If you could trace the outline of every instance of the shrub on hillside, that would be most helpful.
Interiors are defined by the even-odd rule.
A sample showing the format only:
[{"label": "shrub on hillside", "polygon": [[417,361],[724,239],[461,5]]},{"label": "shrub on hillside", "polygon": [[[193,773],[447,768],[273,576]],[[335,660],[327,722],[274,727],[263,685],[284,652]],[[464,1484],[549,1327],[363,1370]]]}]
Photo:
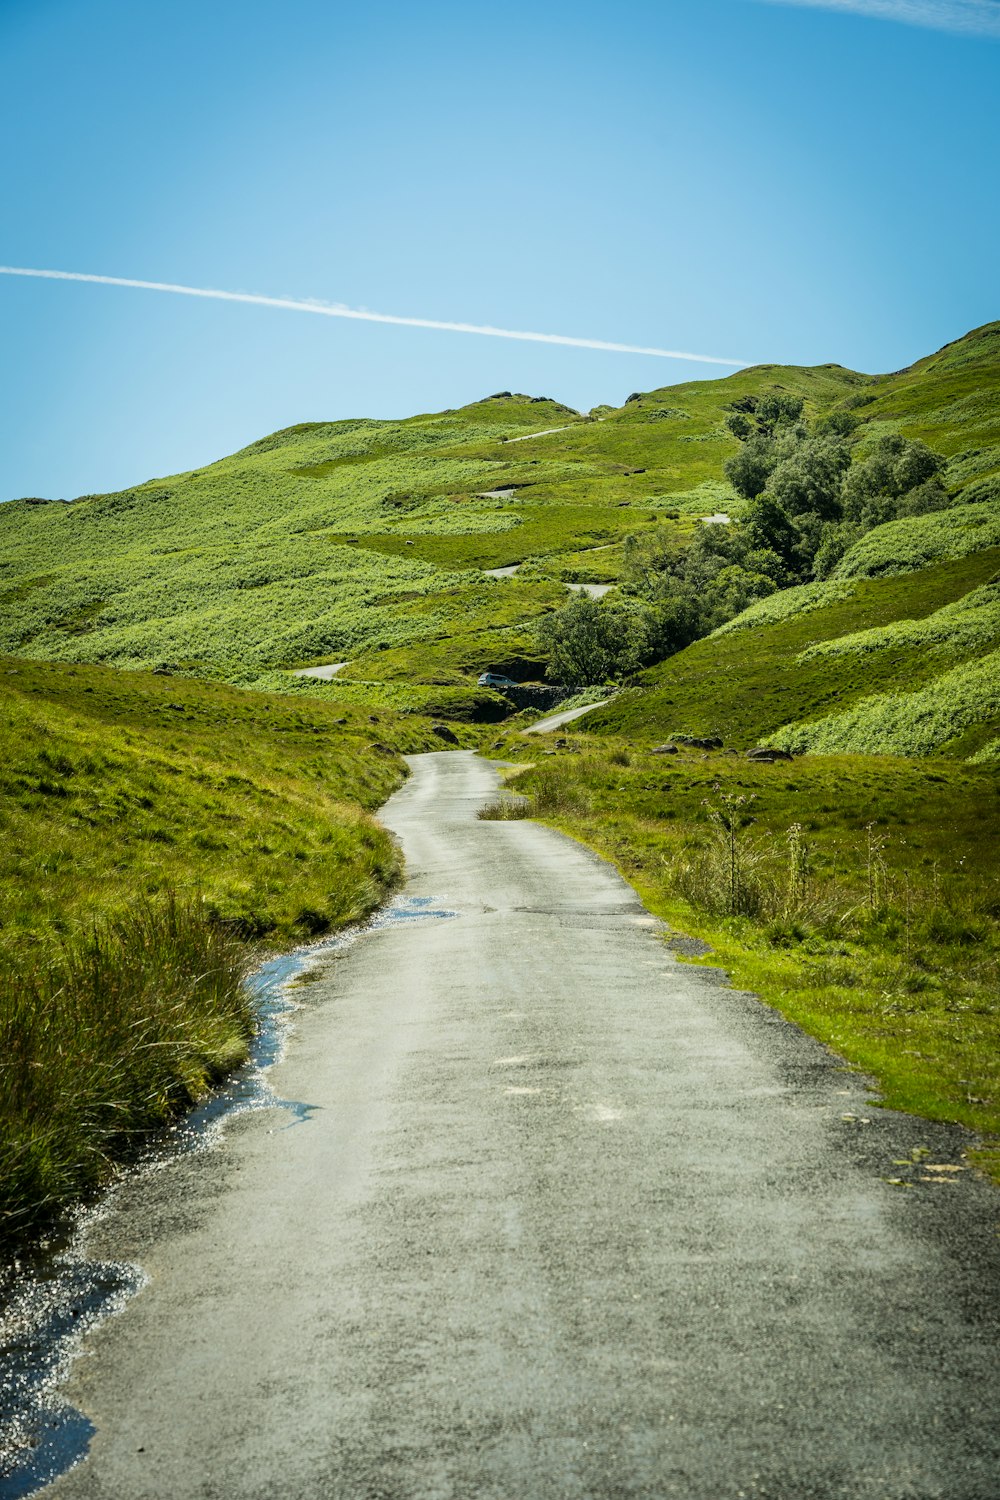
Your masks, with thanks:
[{"label": "shrub on hillside", "polygon": [[538,641],[548,658],[547,676],[552,680],[577,689],[599,684],[633,673],[642,663],[649,649],[648,621],[642,609],[579,595],[559,609],[541,618],[537,626]]},{"label": "shrub on hillside", "polygon": [[740,442],[740,449],[725,465],[726,476],[746,503],[736,524],[702,526],[685,553],[666,548],[655,535],[629,539],[623,553],[627,589],[646,605],[647,633],[655,659],[667,657],[749,611],[747,625],[773,617],[761,603],[791,588],[844,572],[844,561],[873,527],[902,518],[922,518],[948,504],[939,476],[945,461],[920,442],[907,440],[894,431],[881,432],[861,445],[854,437],[856,422],[847,412],[809,428],[802,418],[802,401],[775,393],[774,397],[744,397],[733,404],[726,422]]}]

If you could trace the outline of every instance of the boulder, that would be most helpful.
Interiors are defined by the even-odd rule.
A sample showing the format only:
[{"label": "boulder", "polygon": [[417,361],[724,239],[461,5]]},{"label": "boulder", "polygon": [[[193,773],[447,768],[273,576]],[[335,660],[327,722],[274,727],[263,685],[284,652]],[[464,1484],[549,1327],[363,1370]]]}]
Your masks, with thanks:
[{"label": "boulder", "polygon": [[746,752],[746,760],[758,763],[772,763],[779,760],[784,761],[790,761],[794,758],[790,753],[784,750],[770,747],[755,747]]},{"label": "boulder", "polygon": [[653,747],[650,753],[657,755],[674,755],[678,753],[678,749],[676,745],[672,743],[667,743]]},{"label": "boulder", "polygon": [[685,734],[675,734],[674,738],[679,745],[689,748],[704,750],[718,750],[723,748],[723,740],[717,736],[698,737]]},{"label": "boulder", "polygon": [[436,723],[432,725],[432,732],[446,743],[458,745],[460,742],[457,736],[449,726],[441,723]]}]

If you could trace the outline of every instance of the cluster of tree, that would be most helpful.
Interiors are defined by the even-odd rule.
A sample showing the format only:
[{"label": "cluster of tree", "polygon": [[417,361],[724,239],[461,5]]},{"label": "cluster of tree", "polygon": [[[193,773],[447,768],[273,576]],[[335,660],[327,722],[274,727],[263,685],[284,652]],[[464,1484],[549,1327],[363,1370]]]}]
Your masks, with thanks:
[{"label": "cluster of tree", "polygon": [[739,523],[702,525],[688,549],[679,551],[671,533],[648,533],[626,541],[626,582],[616,603],[576,599],[540,622],[540,641],[550,656],[549,676],[576,687],[620,677],[686,647],[758,600],[791,585],[828,577],[849,547],[869,530],[890,520],[945,508],[950,501],[939,477],[946,461],[921,442],[886,433],[857,452],[856,419],[850,409],[830,413],[808,426],[800,398],[778,393],[740,398],[727,413],[726,424],[741,446],[725,465],[726,477],[745,503]]},{"label": "cluster of tree", "polygon": [[865,532],[890,520],[946,508],[949,499],[939,477],[946,461],[919,441],[908,440],[896,433],[881,435],[860,458],[854,455],[856,418],[848,409],[822,416],[810,430],[802,417],[802,400],[780,394],[761,397],[748,396],[735,403],[727,418],[728,429],[740,440],[740,449],[725,465],[726,476],[737,493],[748,502],[741,525],[728,540],[734,562],[743,549],[773,551],[781,567],[767,569],[778,587],[828,576],[848,548]]}]

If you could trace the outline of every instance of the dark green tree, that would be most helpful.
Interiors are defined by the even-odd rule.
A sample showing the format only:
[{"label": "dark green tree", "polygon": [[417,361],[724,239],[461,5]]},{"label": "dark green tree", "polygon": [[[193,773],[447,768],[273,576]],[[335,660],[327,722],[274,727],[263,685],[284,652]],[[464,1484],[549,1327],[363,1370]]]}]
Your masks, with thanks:
[{"label": "dark green tree", "polygon": [[768,437],[753,435],[743,442],[739,450],[724,463],[724,472],[731,485],[742,498],[752,500],[763,492],[773,471],[779,462],[779,454],[773,441]]},{"label": "dark green tree", "polygon": [[792,453],[776,466],[770,475],[766,487],[768,495],[791,517],[812,513],[824,520],[838,520],[842,511],[841,498],[844,476],[851,464],[850,448],[837,438],[811,438],[797,444]]},{"label": "dark green tree", "polygon": [[731,433],[742,441],[748,441],[755,437],[772,438],[779,428],[794,425],[801,416],[804,404],[802,399],[779,392],[774,392],[762,396],[748,395],[738,399],[731,404],[725,421]]},{"label": "dark green tree", "polygon": [[637,603],[609,603],[580,595],[559,609],[541,618],[536,627],[537,641],[548,656],[547,677],[577,689],[598,684],[635,672],[641,665],[649,650],[647,612]]},{"label": "dark green tree", "polygon": [[[919,441],[905,439],[899,434],[885,434],[873,445],[866,457],[852,465],[843,485],[843,512],[846,519],[861,523],[868,529],[898,515],[942,508],[948,501],[939,477],[945,463],[944,458]],[[922,491],[919,510],[909,511],[900,503],[916,490]]]}]

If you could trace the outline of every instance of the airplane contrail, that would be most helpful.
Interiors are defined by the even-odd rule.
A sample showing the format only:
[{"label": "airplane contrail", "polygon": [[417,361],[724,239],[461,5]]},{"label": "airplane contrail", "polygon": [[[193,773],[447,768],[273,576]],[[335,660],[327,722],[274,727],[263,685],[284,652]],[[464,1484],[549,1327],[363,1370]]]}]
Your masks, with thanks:
[{"label": "airplane contrail", "polygon": [[747,361],[701,354],[538,332],[509,330],[490,326],[379,313],[320,301],[270,297],[261,295],[77,272],[0,266],[0,274],[4,275],[125,287],[305,312],[323,316],[566,346],[610,352],[626,353],[735,367],[746,367]]},{"label": "airplane contrail", "polygon": [[855,13],[863,16],[960,34],[1000,38],[1000,6],[996,0],[766,0],[766,3]]}]

